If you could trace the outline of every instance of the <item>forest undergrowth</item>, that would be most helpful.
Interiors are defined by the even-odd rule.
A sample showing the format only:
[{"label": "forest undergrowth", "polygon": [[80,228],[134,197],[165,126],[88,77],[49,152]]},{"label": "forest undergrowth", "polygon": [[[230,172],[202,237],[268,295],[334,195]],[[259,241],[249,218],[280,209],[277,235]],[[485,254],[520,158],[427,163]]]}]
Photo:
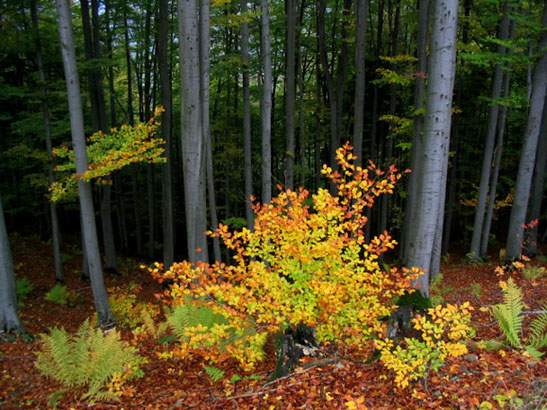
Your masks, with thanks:
[{"label": "forest undergrowth", "polygon": [[[547,405],[547,363],[545,359],[535,360],[522,349],[505,348],[491,351],[481,348],[480,340],[502,340],[502,334],[491,311],[492,306],[503,302],[503,294],[498,282],[512,278],[522,291],[526,312],[540,310],[547,294],[547,275],[540,270],[536,278],[527,278],[519,271],[496,275],[497,257],[488,263],[468,264],[464,255],[451,255],[442,263],[443,280],[433,292],[447,303],[460,304],[468,300],[474,308],[471,323],[477,334],[468,344],[468,353],[457,358],[449,357],[437,372],[431,371],[426,378],[413,382],[405,389],[397,389],[393,375],[377,360],[366,363],[366,353],[333,346],[323,350],[321,358],[308,358],[288,376],[274,381],[269,380],[275,368],[275,346],[265,346],[269,357],[251,373],[242,372],[235,361],[227,361],[218,367],[219,380],[215,381],[214,372],[206,369],[198,358],[181,360],[169,355],[171,340],[132,331],[137,324],[130,321],[119,327],[121,338],[134,348],[144,359],[140,365],[143,377],[109,384],[109,389],[115,391],[120,401],[107,399],[92,401],[81,399],[85,389],[69,388],[56,401],[51,398],[62,386],[41,373],[35,365],[37,351],[42,347],[38,335],[48,333],[52,327],[61,327],[74,334],[86,319],[93,321],[94,308],[90,285],[80,279],[81,255],[76,248],[66,249],[63,254],[66,272],[67,303],[60,304],[45,298],[55,285],[53,261],[49,245],[35,238],[13,235],[11,241],[17,281],[26,283],[26,299],[21,301],[20,316],[27,331],[36,338],[4,340],[0,344],[0,407],[4,409],[46,409],[55,404],[57,408],[146,409],[194,408],[199,409],[411,409],[425,408],[468,409],[545,409]],[[106,277],[107,287],[121,309],[137,310],[140,302],[156,316],[156,323],[163,319],[162,304],[155,296],[162,288],[145,270],[139,268],[140,261],[120,257],[120,275]],[[524,316],[524,329],[535,316],[528,314]],[[532,264],[547,266],[546,259],[538,258]]]}]

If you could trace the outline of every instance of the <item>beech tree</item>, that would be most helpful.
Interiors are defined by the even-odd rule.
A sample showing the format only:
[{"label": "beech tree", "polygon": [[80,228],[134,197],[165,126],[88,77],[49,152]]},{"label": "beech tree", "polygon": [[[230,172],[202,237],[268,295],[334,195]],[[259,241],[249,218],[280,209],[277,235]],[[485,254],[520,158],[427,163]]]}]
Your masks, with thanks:
[{"label": "beech tree", "polygon": [[[510,216],[506,247],[506,259],[510,261],[518,259],[522,253],[522,243],[524,235],[524,226],[531,221],[526,221],[526,217],[537,149],[546,91],[547,77],[547,0],[545,0],[542,23],[543,29],[538,49],[540,56],[535,65],[533,77],[532,92],[526,130],[524,137],[516,182],[514,198]],[[541,138],[547,138],[543,134]]]},{"label": "beech tree", "polygon": [[[81,96],[77,67],[71,13],[69,0],[56,0],[59,26],[59,34],[68,98],[73,147],[77,173],[81,175],[88,170],[88,161],[87,157]],[[114,322],[108,299],[104,282],[96,229],[94,209],[90,184],[78,177],[78,188],[82,222],[82,230],[85,243],[85,249],[94,299],[100,325],[104,328],[112,326]]]},{"label": "beech tree", "polygon": [[426,113],[424,127],[424,140],[423,151],[421,155],[420,180],[416,198],[409,198],[416,201],[416,223],[409,237],[409,254],[406,265],[420,267],[426,273],[414,281],[413,286],[417,288],[425,295],[429,296],[429,277],[439,272],[433,271],[433,249],[436,235],[442,235],[442,229],[444,210],[444,201],[450,137],[452,101],[456,62],[456,41],[458,6],[458,0],[436,0],[434,6],[433,24],[428,79]]},{"label": "beech tree", "polygon": [[9,242],[5,222],[1,195],[0,197],[0,282],[3,284],[0,287],[0,332],[5,332],[16,331],[22,333],[26,332],[18,316],[17,309],[17,298],[14,271]]},{"label": "beech tree", "polygon": [[261,105],[262,144],[262,203],[270,203],[272,195],[271,131],[272,93],[273,86],[272,79],[272,68],[270,39],[269,4],[268,0],[261,0],[261,51],[263,75],[263,87]]},{"label": "beech tree", "polygon": [[[47,154],[48,156],[48,182],[50,186],[54,181],[54,170],[52,150],[50,115],[45,85],[45,77],[43,65],[38,19],[37,4],[36,0],[31,0],[31,15],[33,27],[35,31],[35,49],[37,70],[40,83],[41,105]],[[55,269],[55,277],[57,281],[63,282],[63,271],[62,262],[60,254],[60,232],[56,206],[53,201],[49,201],[49,207],[52,231],[52,239]]]},{"label": "beech tree", "polygon": [[[502,64],[498,63],[495,68],[492,81],[492,86],[491,97],[492,101],[489,112],[488,125],[485,140],[485,144],[480,183],[479,194],[475,215],[471,245],[470,256],[470,261],[477,261],[481,255],[480,248],[488,190],[490,180],[491,168],[496,132],[498,121],[499,106],[496,100],[500,97],[502,88],[503,71]],[[505,1],[504,5],[503,14],[500,24],[498,40],[503,41],[507,39],[509,30],[509,1]],[[499,43],[497,50],[498,55],[504,55],[506,47]]]},{"label": "beech tree", "polygon": [[182,125],[181,130],[185,202],[187,239],[189,259],[194,263],[199,260],[208,261],[207,241],[204,233],[207,229],[206,220],[206,170],[206,142],[203,135],[202,108],[200,88],[201,78],[199,52],[199,16],[196,2],[191,0],[178,0],[179,53],[182,107],[181,112]]}]

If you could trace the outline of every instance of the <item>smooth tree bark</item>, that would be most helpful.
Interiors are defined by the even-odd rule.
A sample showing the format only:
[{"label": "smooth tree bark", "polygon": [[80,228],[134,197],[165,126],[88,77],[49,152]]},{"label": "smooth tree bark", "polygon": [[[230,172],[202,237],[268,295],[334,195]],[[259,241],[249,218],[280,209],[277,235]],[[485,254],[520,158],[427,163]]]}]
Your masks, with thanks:
[{"label": "smooth tree bark", "polygon": [[432,273],[433,252],[436,235],[442,235],[444,205],[450,136],[452,103],[456,61],[456,44],[458,0],[436,0],[433,21],[428,79],[426,113],[424,127],[424,149],[421,157],[422,165],[421,179],[417,193],[416,223],[409,237],[409,252],[407,266],[420,267],[425,273],[412,283],[425,296],[429,296],[429,278]]},{"label": "smooth tree bark", "polygon": [[542,23],[543,29],[538,49],[541,55],[535,65],[532,86],[532,92],[527,124],[520,160],[509,224],[506,248],[506,261],[512,261],[520,258],[522,251],[522,244],[524,233],[524,225],[528,223],[526,216],[533,174],[544,102],[546,92],[547,74],[547,0],[545,0]]},{"label": "smooth tree bark", "polygon": [[261,0],[261,53],[263,76],[263,84],[261,106],[262,150],[262,203],[270,203],[272,198],[272,164],[271,141],[272,103],[273,82],[272,75],[272,62],[271,55],[270,32],[269,4],[268,0]]},{"label": "smooth tree bark", "polygon": [[[38,75],[41,99],[41,105],[45,139],[48,159],[48,184],[51,186],[55,180],[54,176],[51,133],[50,116],[49,106],[47,102],[47,98],[45,84],[45,78],[42,55],[39,28],[37,6],[37,0],[31,0],[31,15],[32,23],[35,33],[35,48],[37,71]],[[60,255],[60,247],[61,239],[56,207],[55,202],[49,201],[49,209],[52,231],[52,238],[55,272],[55,279],[59,282],[63,282],[63,272],[62,261]]]},{"label": "smooth tree bark", "polygon": [[[341,36],[341,44],[340,53],[335,53],[337,57],[336,69],[333,67],[331,72],[328,59],[329,55],[326,44],[325,23],[326,5],[325,0],[320,0],[318,4],[317,34],[317,38],[319,45],[320,64],[326,81],[328,94],[329,106],[330,129],[331,133],[330,140],[330,153],[329,166],[333,169],[337,169],[336,152],[340,144],[340,140],[342,116],[344,87],[348,68],[348,64],[349,52],[347,43],[347,31],[349,19],[345,18],[343,20],[340,36]],[[351,9],[351,0],[344,0],[344,9],[343,13],[346,18]],[[330,183],[331,192],[335,189],[334,184]]]},{"label": "smooth tree bark", "polygon": [[[243,21],[241,28],[241,51],[243,66],[242,74],[243,110],[243,127],[244,149],[244,167],[245,189],[245,212],[248,228],[252,231],[254,228],[254,215],[251,198],[253,194],[252,175],[252,161],[251,138],[251,118],[250,105],[249,56],[249,26],[247,21]],[[241,13],[244,14],[248,12],[247,0],[241,0]]]},{"label": "smooth tree bark", "polygon": [[[543,197],[547,155],[547,94],[544,101],[543,114],[539,137],[536,161],[534,172],[527,218],[528,221],[539,221],[541,213],[541,208]],[[525,237],[524,250],[527,256],[534,257],[538,254],[538,223],[533,222],[526,230]]]},{"label": "smooth tree bark", "polygon": [[208,261],[207,241],[205,236],[206,226],[206,200],[205,185],[206,141],[204,140],[201,111],[202,107],[200,96],[200,77],[201,79],[199,52],[199,19],[196,1],[190,0],[178,0],[179,57],[180,63],[181,95],[182,105],[181,109],[182,153],[185,200],[186,222],[188,252],[190,262],[195,263],[199,260]]},{"label": "smooth tree bark", "polygon": [[15,277],[9,241],[5,221],[1,196],[0,197],[0,283],[2,284],[0,287],[0,333],[14,331],[20,333],[25,333],[25,330],[19,318],[17,310],[17,298]]},{"label": "smooth tree bark", "polygon": [[[91,0],[91,23],[89,19],[89,7],[88,0],[81,0],[81,6],[82,20],[84,31],[84,43],[87,62],[93,64],[88,74],[88,83],[92,115],[92,124],[93,132],[101,131],[107,134],[108,130],[102,73],[97,63],[102,57],[101,53],[100,42],[99,6],[97,0]],[[115,245],[112,225],[111,210],[111,187],[109,183],[100,187],[100,208],[103,243],[105,251],[105,267],[107,271],[117,272],[117,267]]]},{"label": "smooth tree bark", "polygon": [[[491,97],[492,101],[489,112],[488,123],[485,140],[484,154],[483,158],[479,191],[474,221],[473,232],[469,256],[470,262],[476,262],[480,257],[481,235],[483,231],[484,217],[490,179],[491,168],[495,138],[498,120],[499,105],[494,101],[500,97],[502,88],[503,71],[502,64],[498,63],[495,68],[492,83]],[[498,38],[502,41],[507,39],[509,30],[509,0],[504,2],[503,15],[500,25]],[[497,53],[501,56],[505,54],[506,48],[500,44],[497,48]]]},{"label": "smooth tree bark", "polygon": [[[127,120],[130,125],[134,126],[133,90],[132,68],[131,53],[129,35],[129,28],[126,8],[123,9],[124,33],[125,54],[127,73],[127,116],[128,116]],[[133,203],[133,210],[135,221],[135,242],[137,253],[138,255],[142,255],[143,248],[142,229],[139,206],[138,181],[137,167],[134,165],[131,166],[131,187]]]},{"label": "smooth tree bark", "polygon": [[[203,134],[206,145],[206,171],[208,200],[211,223],[213,230],[217,228],[219,224],[218,221],[214,180],[213,165],[212,142],[210,128],[210,99],[209,95],[210,83],[210,4],[209,0],[200,0],[200,69],[201,101],[202,107],[201,111]],[[218,237],[213,237],[213,255],[215,261],[221,262],[221,256],[220,241]]]},{"label": "smooth tree bark", "polygon": [[[489,195],[481,240],[480,254],[481,258],[486,259],[487,255],[491,226],[494,210],[498,180],[502,156],[507,115],[508,109],[507,105],[503,105],[498,117],[497,135],[493,169],[492,168]],[[511,64],[508,64],[508,70],[504,72],[503,89],[503,95],[508,98],[509,94],[511,73]],[[510,37],[512,39],[516,28],[516,21],[511,20]],[[512,50],[508,49],[507,54]]]},{"label": "smooth tree bark", "polygon": [[356,38],[355,43],[355,82],[354,105],[354,129],[353,142],[354,152],[358,157],[354,164],[358,166],[363,166],[363,130],[364,114],[365,92],[365,56],[367,20],[367,0],[356,0],[355,7],[355,12],[357,20]]},{"label": "smooth tree bark", "polygon": [[295,116],[296,94],[296,0],[285,0],[286,15],[287,19],[286,30],[286,56],[285,79],[285,135],[286,141],[285,164],[285,189],[294,190],[295,141]]},{"label": "smooth tree bark", "polygon": [[[83,114],[74,40],[70,8],[68,0],[57,0],[56,4],[58,16],[60,41],[67,88],[73,147],[77,174],[84,174],[88,168],[88,163],[85,140]],[[79,178],[78,183],[79,198],[85,242],[85,252],[87,256],[92,289],[100,326],[104,328],[112,326],[114,322],[107,295],[103,277],[97,235],[91,188],[90,184]]]},{"label": "smooth tree bark", "polygon": [[171,145],[172,98],[171,85],[171,81],[169,73],[168,50],[169,41],[168,30],[168,0],[159,0],[158,52],[158,64],[160,80],[161,102],[163,108],[161,136],[165,141],[165,149],[164,156],[167,161],[162,166],[162,212],[163,234],[163,257],[164,269],[169,269],[174,261],[174,228],[173,205],[172,178]]},{"label": "smooth tree bark", "polygon": [[421,154],[423,151],[423,135],[424,113],[423,115],[427,66],[427,44],[429,23],[430,7],[430,0],[419,0],[419,13],[417,35],[417,68],[414,91],[414,109],[413,134],[411,153],[411,161],[410,168],[411,172],[408,178],[407,197],[404,220],[403,231],[403,238],[401,250],[403,263],[407,263],[409,248],[409,239],[416,220],[415,216],[417,195],[421,173]]}]

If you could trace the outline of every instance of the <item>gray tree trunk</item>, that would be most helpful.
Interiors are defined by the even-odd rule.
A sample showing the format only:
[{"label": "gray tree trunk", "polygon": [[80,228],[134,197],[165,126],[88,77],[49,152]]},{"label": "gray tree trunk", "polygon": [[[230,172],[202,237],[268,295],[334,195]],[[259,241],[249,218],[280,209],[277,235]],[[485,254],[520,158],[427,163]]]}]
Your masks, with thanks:
[{"label": "gray tree trunk", "polygon": [[[210,33],[209,0],[200,0],[200,61],[201,83],[201,95],[202,111],[201,109],[203,133],[206,144],[206,171],[209,209],[211,218],[212,229],[218,228],[218,221],[213,169],[212,138],[211,140],[209,113],[210,101],[209,93],[210,85]],[[221,255],[220,242],[218,237],[213,237],[213,253],[215,261],[221,262]]]},{"label": "gray tree trunk", "polygon": [[172,183],[171,140],[172,103],[171,81],[169,73],[168,52],[169,39],[168,34],[168,0],[159,0],[159,7],[158,60],[158,64],[160,79],[161,103],[165,110],[162,116],[162,123],[161,136],[166,141],[164,156],[168,162],[162,164],[162,197],[163,251],[163,261],[165,270],[169,269],[174,261],[174,227],[173,206]]},{"label": "gray tree trunk", "polygon": [[[488,192],[488,187],[490,180],[490,174],[492,162],[493,151],[498,120],[499,106],[496,102],[492,102],[489,113],[488,127],[486,132],[484,153],[482,165],[480,185],[474,221],[473,232],[469,259],[473,262],[478,260],[480,256],[481,235],[483,231],[483,226],[486,203]],[[502,88],[503,70],[502,65],[498,64],[495,68],[492,83],[491,99],[494,101],[500,97]],[[503,14],[500,24],[498,39],[502,40],[507,39],[509,30],[509,1],[505,0]],[[505,54],[506,47],[498,44],[497,53],[501,55]]]},{"label": "gray tree trunk", "polygon": [[[531,191],[531,195],[527,219],[529,221],[539,220],[541,213],[541,206],[543,198],[547,153],[547,94],[544,103],[543,114],[539,137],[536,162]],[[537,224],[527,229],[526,228],[524,249],[527,255],[534,258],[537,254],[538,228]]]},{"label": "gray tree trunk", "polygon": [[[80,88],[77,67],[70,7],[68,0],[56,0],[58,16],[60,41],[67,87],[73,146],[77,173],[82,174],[88,170],[88,162],[85,141],[84,127]],[[90,276],[94,299],[100,326],[105,327],[110,326],[114,323],[108,300],[103,278],[95,221],[91,189],[90,184],[78,178],[79,199],[81,210],[86,252],[90,272]]]},{"label": "gray tree trunk", "polygon": [[[245,186],[245,212],[249,230],[254,230],[254,215],[252,207],[251,198],[253,194],[252,185],[252,162],[251,139],[251,122],[250,103],[249,62],[249,30],[248,23],[244,21],[241,27],[241,50],[243,66],[242,82],[243,90],[243,125],[244,147],[244,164]],[[241,10],[242,14],[247,13],[247,0],[241,0]]]},{"label": "gray tree trunk", "polygon": [[272,198],[272,185],[271,130],[272,104],[272,93],[273,87],[270,37],[269,0],[261,0],[261,9],[262,13],[261,20],[261,46],[263,77],[263,89],[261,105],[262,144],[262,203],[270,203]]},{"label": "gray tree trunk", "polygon": [[[490,186],[489,196],[484,223],[481,241],[480,256],[481,258],[486,259],[487,255],[490,233],[496,195],[499,172],[503,149],[503,144],[508,107],[505,104],[502,108],[498,118],[498,127],[494,163],[492,171]],[[511,74],[510,71],[506,71],[504,77],[504,96],[509,96],[509,90]],[[511,26],[515,26],[513,22]]]},{"label": "gray tree trunk", "polygon": [[[411,172],[408,178],[407,196],[405,216],[403,228],[402,257],[403,263],[407,265],[409,247],[408,245],[411,232],[415,229],[412,225],[416,222],[415,213],[416,209],[417,193],[419,189],[419,182],[421,178],[421,170],[423,146],[423,137],[422,133],[424,120],[424,115],[420,113],[414,115],[413,130],[413,136],[411,152],[411,162],[410,166]],[[414,96],[414,107],[415,111],[422,110],[424,106],[425,86],[427,67],[427,43],[429,22],[430,4],[430,0],[419,0],[419,15],[417,37],[417,73],[415,81]]]},{"label": "gray tree trunk", "polygon": [[[41,49],[37,8],[36,0],[31,0],[31,15],[33,27],[35,31],[35,48],[38,76],[40,83],[41,104],[44,128],[44,132],[48,159],[48,185],[53,184],[54,180],[52,146],[50,120],[50,114],[46,96],[45,79]],[[52,238],[54,259],[55,271],[55,279],[61,283],[63,280],[63,272],[62,261],[60,255],[60,231],[55,203],[49,200],[49,208],[52,230]]]},{"label": "gray tree trunk", "polygon": [[203,132],[201,111],[202,107],[200,91],[199,28],[199,19],[196,1],[190,0],[178,0],[178,21],[181,92],[182,107],[181,112],[182,150],[187,238],[189,259],[193,264],[199,260],[208,261],[207,243],[205,234],[206,226],[206,196],[205,187],[206,143]]},{"label": "gray tree trunk", "polygon": [[517,259],[521,256],[524,231],[523,225],[531,221],[526,221],[526,215],[535,161],[544,102],[546,92],[547,76],[547,0],[544,1],[543,28],[539,48],[541,55],[535,66],[532,87],[532,93],[526,131],[523,144],[517,177],[514,197],[509,224],[506,248],[506,257],[508,261]]},{"label": "gray tree trunk", "polygon": [[285,79],[285,133],[286,141],[285,164],[285,188],[293,190],[294,186],[295,143],[295,112],[296,90],[296,75],[295,71],[296,63],[296,52],[295,48],[296,30],[296,0],[285,0],[286,14],[287,18],[286,33],[286,56]]},{"label": "gray tree trunk", "polygon": [[[131,54],[129,36],[129,31],[125,7],[123,13],[124,23],[124,32],[125,52],[127,72],[127,92],[128,118],[127,120],[132,127],[134,124],[133,92],[132,83],[133,85],[131,65]],[[131,187],[133,203],[133,210],[135,221],[135,237],[137,254],[142,256],[142,229],[138,201],[139,196],[138,191],[137,170],[135,165],[131,165]]]},{"label": "gray tree trunk", "polygon": [[21,333],[25,333],[24,328],[18,316],[17,307],[17,302],[16,285],[14,271],[9,242],[4,216],[1,195],[0,198],[0,283],[3,283],[0,287],[0,333],[14,331]]},{"label": "gray tree trunk", "polygon": [[426,113],[424,128],[424,147],[422,159],[422,179],[418,189],[416,216],[417,222],[409,237],[409,254],[407,265],[421,267],[426,273],[413,282],[413,286],[421,291],[425,296],[429,296],[429,276],[431,272],[433,251],[435,236],[443,219],[445,185],[448,162],[448,155],[450,135],[452,102],[456,60],[456,43],[458,0],[436,0],[435,5],[429,67]]},{"label": "gray tree trunk", "polygon": [[354,152],[358,157],[354,164],[361,167],[363,163],[363,132],[364,112],[365,90],[365,54],[366,40],[367,4],[366,0],[356,0],[355,8],[355,12],[357,20],[356,25],[357,25],[355,49],[355,83],[354,106],[355,113],[354,116],[354,129],[353,142]]}]

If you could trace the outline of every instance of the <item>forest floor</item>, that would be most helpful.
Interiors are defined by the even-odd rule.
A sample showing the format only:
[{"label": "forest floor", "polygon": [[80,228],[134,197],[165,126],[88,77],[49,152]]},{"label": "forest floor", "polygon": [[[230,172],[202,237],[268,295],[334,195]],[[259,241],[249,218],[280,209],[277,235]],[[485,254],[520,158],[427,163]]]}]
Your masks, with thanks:
[{"label": "forest floor", "polygon": [[[250,377],[244,377],[235,383],[227,380],[238,371],[230,362],[221,368],[227,372],[223,380],[214,383],[197,360],[158,359],[158,353],[169,350],[169,346],[146,337],[136,340],[130,330],[121,329],[122,337],[137,347],[140,355],[147,357],[149,362],[143,365],[144,377],[126,382],[119,401],[90,403],[80,400],[83,390],[70,389],[58,404],[58,408],[75,409],[89,408],[104,409],[169,409],[173,408],[218,409],[423,409],[431,408],[444,409],[506,408],[547,409],[547,359],[537,361],[517,350],[486,351],[471,347],[468,355],[447,361],[438,372],[431,372],[426,381],[418,381],[404,391],[396,390],[392,375],[377,361],[366,364],[358,353],[340,350],[336,353],[336,360],[327,365],[296,369],[291,375],[273,382],[268,381],[274,366],[274,359],[269,360]],[[34,287],[19,312],[28,333],[36,336],[49,331],[49,327],[64,327],[67,331],[75,332],[84,320],[95,315],[90,285],[80,280],[81,258],[75,248],[73,252],[64,250],[66,287],[80,295],[73,306],[61,306],[44,300],[44,295],[54,284],[54,271],[50,245],[39,240],[15,235],[10,238],[17,279],[27,277]],[[59,384],[41,374],[34,364],[36,351],[40,348],[40,340],[18,340],[0,343],[0,409],[47,409],[49,396],[60,388]],[[495,275],[496,262],[473,265],[466,264],[463,258],[452,257],[442,267],[445,302],[458,303],[469,301],[475,308],[472,322],[477,334],[475,340],[499,339],[500,332],[489,308],[503,300],[498,282],[503,279]],[[154,295],[162,289],[135,260],[119,257],[121,275],[106,277],[107,288],[112,289],[132,281],[142,286],[137,299],[160,305]],[[511,275],[523,291],[528,310],[538,310],[547,296],[547,275],[535,280],[529,280],[518,273]]]}]

